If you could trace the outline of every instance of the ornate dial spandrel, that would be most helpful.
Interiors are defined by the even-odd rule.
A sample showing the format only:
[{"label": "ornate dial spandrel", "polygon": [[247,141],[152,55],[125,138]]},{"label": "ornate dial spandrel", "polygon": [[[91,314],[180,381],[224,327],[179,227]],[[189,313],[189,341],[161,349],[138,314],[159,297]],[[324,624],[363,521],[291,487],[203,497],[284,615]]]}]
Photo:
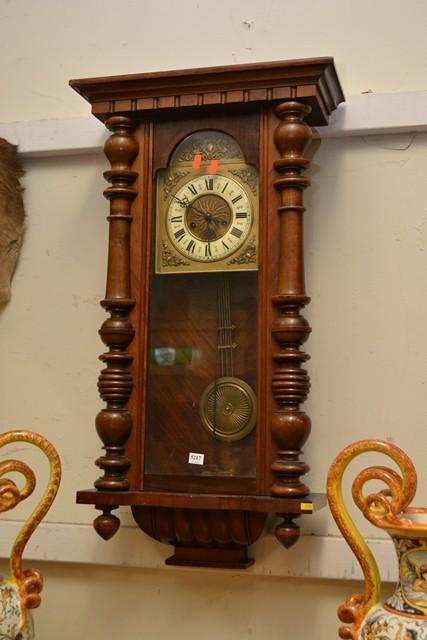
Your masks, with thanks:
[{"label": "ornate dial spandrel", "polygon": [[180,180],[184,178],[189,175],[189,171],[177,171],[169,174],[165,179],[163,188],[163,192],[164,200],[168,199],[171,193],[174,189]]},{"label": "ornate dial spandrel", "polygon": [[165,266],[174,266],[187,265],[190,263],[184,259],[173,252],[165,241],[163,241],[162,246],[162,264]]},{"label": "ornate dial spandrel", "polygon": [[244,183],[249,186],[252,192],[256,195],[258,186],[258,178],[257,171],[253,168],[242,168],[238,169],[230,169],[231,174],[238,177]]},{"label": "ornate dial spandrel", "polygon": [[242,252],[238,254],[231,259],[228,264],[232,265],[233,264],[247,264],[256,263],[257,257],[257,247],[255,237],[253,237]]}]

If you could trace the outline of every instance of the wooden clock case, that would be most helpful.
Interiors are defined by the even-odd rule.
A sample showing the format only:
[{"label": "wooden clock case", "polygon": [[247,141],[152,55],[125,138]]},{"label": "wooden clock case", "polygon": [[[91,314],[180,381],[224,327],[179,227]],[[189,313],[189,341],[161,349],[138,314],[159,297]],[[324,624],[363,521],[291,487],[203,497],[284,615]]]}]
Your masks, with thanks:
[{"label": "wooden clock case", "polygon": [[[241,568],[253,563],[246,550],[263,532],[269,513],[281,516],[275,535],[285,547],[293,545],[300,535],[295,519],[324,504],[324,495],[311,495],[301,478],[309,468],[300,458],[302,447],[310,432],[310,420],[300,407],[309,393],[309,377],[303,365],[309,356],[301,349],[311,330],[300,310],[309,302],[304,283],[303,230],[303,191],[310,183],[303,174],[309,163],[303,156],[311,140],[311,126],[327,125],[330,114],[344,98],[332,58],[313,59],[77,80],[69,84],[92,104],[92,111],[112,132],[104,148],[112,168],[104,173],[110,184],[103,195],[110,201],[108,269],[106,295],[101,304],[109,314],[99,332],[108,351],[99,357],[106,364],[99,377],[99,392],[106,406],[97,416],[96,426],[106,453],[95,462],[104,471],[92,490],[78,491],[77,502],[93,505],[102,512],[94,521],[95,530],[106,540],[119,528],[119,519],[110,512],[121,505],[130,505],[136,522],[149,536],[175,546],[175,553],[166,563]],[[150,279],[152,256],[154,177],[157,170],[166,167],[173,149],[186,136],[196,130],[219,130],[232,136],[243,150],[246,162],[258,169],[260,183],[258,303],[254,310],[258,330],[244,332],[245,348],[253,351],[257,390],[257,425],[252,434],[235,447],[233,455],[254,456],[255,473],[209,478],[199,475],[149,473],[145,459],[147,440],[148,319],[150,310]],[[171,424],[172,440],[159,438],[155,446],[167,452],[180,437]]]}]

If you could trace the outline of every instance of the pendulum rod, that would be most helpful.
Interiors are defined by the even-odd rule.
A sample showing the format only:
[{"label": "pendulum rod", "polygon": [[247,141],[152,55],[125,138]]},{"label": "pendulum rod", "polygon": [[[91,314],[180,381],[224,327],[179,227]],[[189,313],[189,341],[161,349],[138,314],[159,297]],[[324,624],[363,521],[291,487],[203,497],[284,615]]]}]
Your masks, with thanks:
[{"label": "pendulum rod", "polygon": [[234,376],[234,350],[237,346],[233,341],[233,333],[236,327],[232,324],[231,317],[231,306],[230,283],[228,277],[224,276],[218,288],[218,354],[218,358],[220,365],[220,377]]}]

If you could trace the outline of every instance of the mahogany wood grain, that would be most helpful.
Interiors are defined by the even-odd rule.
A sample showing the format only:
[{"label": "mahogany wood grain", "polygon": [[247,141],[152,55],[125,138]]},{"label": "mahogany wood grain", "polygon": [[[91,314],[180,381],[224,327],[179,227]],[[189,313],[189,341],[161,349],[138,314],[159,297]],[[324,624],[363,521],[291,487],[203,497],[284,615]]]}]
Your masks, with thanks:
[{"label": "mahogany wood grain", "polygon": [[[233,551],[240,550],[246,555],[246,549],[258,539],[265,526],[267,514],[253,511],[220,509],[214,510],[181,508],[176,506],[171,508],[155,506],[138,506],[132,505],[132,511],[133,515],[140,528],[151,537],[165,543],[175,545],[175,557],[185,558],[185,564],[199,566],[201,559],[210,564],[215,561],[215,566],[225,566],[226,559],[221,552],[225,550]],[[183,564],[169,558],[168,564]],[[178,549],[185,549],[184,554],[180,556]],[[232,554],[233,561],[236,562],[236,555]]]},{"label": "mahogany wood grain", "polygon": [[174,554],[165,560],[165,564],[175,566],[192,566],[210,568],[216,568],[238,570],[245,569],[254,564],[254,559],[249,557],[247,547],[239,548],[217,548],[186,546],[175,546]]},{"label": "mahogany wood grain", "polygon": [[155,491],[100,492],[92,489],[79,491],[76,496],[78,504],[111,505],[122,506],[127,505],[172,507],[194,509],[208,509],[243,510],[269,513],[282,512],[297,515],[308,514],[321,508],[326,504],[325,493],[314,493],[301,499],[289,498],[276,498],[271,496],[218,494],[169,492]]},{"label": "mahogany wood grain", "polygon": [[145,440],[143,436],[145,432],[147,381],[148,360],[146,356],[147,352],[149,303],[151,254],[153,185],[152,176],[153,154],[153,123],[144,121],[135,131],[135,137],[139,145],[140,151],[133,166],[139,177],[135,185],[137,193],[131,209],[133,221],[131,231],[131,288],[134,293],[137,303],[131,311],[130,319],[135,329],[135,337],[129,347],[132,358],[132,372],[134,380],[134,388],[129,400],[128,406],[135,426],[130,435],[127,447],[128,456],[133,462],[128,474],[130,488],[143,490],[143,463],[145,456]]}]

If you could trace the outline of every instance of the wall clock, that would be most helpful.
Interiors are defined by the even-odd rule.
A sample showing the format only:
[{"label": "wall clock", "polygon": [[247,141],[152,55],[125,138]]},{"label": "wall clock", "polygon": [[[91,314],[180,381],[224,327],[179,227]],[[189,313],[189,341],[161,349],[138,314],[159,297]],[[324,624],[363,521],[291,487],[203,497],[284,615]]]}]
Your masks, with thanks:
[{"label": "wall clock", "polygon": [[310,432],[310,420],[301,408],[310,387],[304,364],[308,357],[301,348],[311,329],[300,311],[310,301],[305,292],[303,248],[303,190],[310,184],[304,174],[309,162],[303,157],[311,139],[311,126],[327,124],[330,114],[344,98],[332,59],[324,58],[71,81],[71,86],[91,103],[93,112],[112,132],[104,148],[111,167],[104,175],[110,184],[104,194],[110,202],[107,289],[102,304],[109,314],[99,332],[108,350],[100,358],[106,364],[99,377],[99,392],[106,405],[95,420],[106,453],[95,462],[104,471],[92,490],[78,491],[78,503],[93,504],[100,512],[93,525],[105,540],[116,532],[120,520],[111,512],[121,505],[130,505],[137,524],[147,534],[176,548],[167,563],[241,568],[251,564],[247,549],[263,533],[269,513],[280,515],[275,535],[287,547],[300,537],[295,519],[324,503],[323,495],[311,495],[302,478],[308,469],[300,451]]}]

